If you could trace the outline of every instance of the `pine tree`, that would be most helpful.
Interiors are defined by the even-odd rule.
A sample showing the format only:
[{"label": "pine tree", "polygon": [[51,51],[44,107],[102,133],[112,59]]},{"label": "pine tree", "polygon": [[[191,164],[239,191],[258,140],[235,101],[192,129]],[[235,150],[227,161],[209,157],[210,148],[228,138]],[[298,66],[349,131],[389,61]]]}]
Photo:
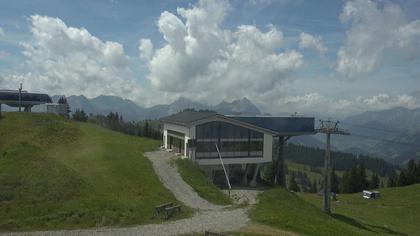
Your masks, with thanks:
[{"label": "pine tree", "polygon": [[317,193],[318,191],[317,184],[316,180],[314,180],[311,185],[311,187],[310,192],[313,193]]},{"label": "pine tree", "polygon": [[358,172],[358,170],[357,166],[354,166],[350,171],[350,172],[348,180],[349,184],[349,188],[347,193],[353,193],[358,191],[360,184]]},{"label": "pine tree", "polygon": [[394,170],[388,178],[387,185],[387,187],[396,187],[397,185],[397,176]]},{"label": "pine tree", "polygon": [[143,129],[143,135],[144,137],[148,137],[150,136],[149,123],[146,119]]},{"label": "pine tree", "polygon": [[333,167],[331,174],[331,191],[335,193],[339,193],[339,182],[338,177],[335,172],[335,170]]},{"label": "pine tree", "polygon": [[417,175],[416,170],[417,172],[417,166],[414,160],[412,159],[410,159],[407,165],[407,185],[413,184],[417,182]]},{"label": "pine tree", "polygon": [[416,183],[420,183],[420,160],[417,164],[416,173],[416,177],[417,175],[416,179]]},{"label": "pine tree", "polygon": [[356,186],[357,186],[355,191],[353,192],[358,192],[362,191],[368,187],[368,184],[366,172],[366,168],[365,168],[363,163],[361,164],[360,164],[358,168],[357,175]]},{"label": "pine tree", "polygon": [[292,191],[296,192],[300,192],[300,189],[295,179],[295,173],[293,172],[289,180],[289,190]]},{"label": "pine tree", "polygon": [[370,181],[369,182],[369,189],[377,189],[379,187],[379,183],[380,181],[378,176],[375,172],[372,176]]},{"label": "pine tree", "polygon": [[65,96],[61,96],[58,101],[58,104],[65,104],[66,106],[66,118],[70,118],[70,114],[71,112],[70,107]]},{"label": "pine tree", "polygon": [[346,171],[345,171],[343,175],[340,183],[340,187],[339,192],[342,193],[347,193],[351,192],[350,176],[350,172],[348,170]]},{"label": "pine tree", "polygon": [[86,114],[83,109],[75,109],[77,110],[73,113],[72,118],[73,120],[82,122],[86,122],[88,118]]},{"label": "pine tree", "polygon": [[398,177],[397,184],[398,187],[405,186],[406,186],[408,182],[407,177],[407,176],[404,170],[401,170],[401,171]]}]

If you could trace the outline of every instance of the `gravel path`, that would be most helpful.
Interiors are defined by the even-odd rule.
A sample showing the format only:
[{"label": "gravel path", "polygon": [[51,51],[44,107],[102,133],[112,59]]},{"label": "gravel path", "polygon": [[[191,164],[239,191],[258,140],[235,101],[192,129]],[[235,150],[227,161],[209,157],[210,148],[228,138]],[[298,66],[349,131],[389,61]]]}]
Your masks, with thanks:
[{"label": "gravel path", "polygon": [[[265,190],[259,189],[232,189],[231,192],[231,197],[235,203],[240,204],[246,203],[249,204],[253,205],[258,203],[258,195],[264,191]],[[228,194],[228,190],[222,190],[227,194]]]},{"label": "gravel path", "polygon": [[126,228],[116,228],[92,230],[47,231],[43,231],[28,233],[19,233],[5,234],[10,236],[19,235],[31,235],[35,236],[42,235],[103,235],[125,235],[129,236],[134,235],[149,236],[165,236],[185,234],[191,234],[195,232],[203,232],[206,230],[221,232],[236,230],[246,225],[249,220],[246,213],[246,209],[240,208],[242,209],[238,209],[227,211],[220,210],[214,211],[205,211],[198,213],[192,218],[163,223],[164,224],[152,224]]},{"label": "gravel path", "polygon": [[222,208],[222,206],[215,205],[200,197],[188,184],[184,182],[182,178],[179,174],[175,166],[171,166],[169,163],[170,159],[173,155],[165,151],[157,151],[155,152],[149,152],[145,154],[147,158],[152,161],[155,172],[159,177],[164,186],[172,192],[178,200],[182,202],[186,205],[192,208],[204,210],[217,210]]},{"label": "gravel path", "polygon": [[245,226],[250,222],[247,213],[248,208],[243,208],[231,209],[213,204],[200,197],[189,185],[184,182],[177,171],[176,167],[168,164],[172,154],[164,151],[148,152],[146,156],[152,161],[154,170],[166,188],[167,188],[174,194],[176,198],[187,206],[194,208],[198,210],[193,217],[187,219],[183,219],[175,221],[170,221],[160,224],[151,224],[132,227],[120,228],[107,228],[83,230],[42,231],[26,233],[16,233],[0,234],[13,236],[18,235],[113,235],[131,235],[152,236],[156,235],[163,236],[190,234],[199,232],[203,233],[204,231],[221,232],[233,231]]}]

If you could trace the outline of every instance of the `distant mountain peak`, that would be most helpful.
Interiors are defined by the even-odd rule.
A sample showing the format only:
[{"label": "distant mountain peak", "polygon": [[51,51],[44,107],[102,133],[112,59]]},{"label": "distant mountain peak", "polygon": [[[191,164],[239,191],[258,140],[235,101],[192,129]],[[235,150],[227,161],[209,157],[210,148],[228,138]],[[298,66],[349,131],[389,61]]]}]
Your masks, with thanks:
[{"label": "distant mountain peak", "polygon": [[103,95],[93,98],[87,98],[82,95],[73,96],[68,96],[68,101],[72,110],[78,109],[82,109],[89,114],[107,114],[112,111],[123,115],[124,119],[130,121],[134,121],[146,119],[155,119],[175,113],[179,112],[185,109],[206,110],[212,110],[222,114],[232,114],[253,115],[257,115],[261,114],[260,110],[246,97],[230,102],[224,101],[217,105],[213,106],[208,105],[197,102],[185,97],[181,96],[172,103],[153,106],[154,107],[144,108],[138,105],[133,101],[116,96],[108,95]]},{"label": "distant mountain peak", "polygon": [[220,113],[225,114],[231,114],[240,115],[238,114],[247,115],[259,115],[262,113],[261,112],[250,100],[245,97],[241,98],[243,99],[234,100],[231,102],[222,101],[219,105],[215,106],[215,110]]}]

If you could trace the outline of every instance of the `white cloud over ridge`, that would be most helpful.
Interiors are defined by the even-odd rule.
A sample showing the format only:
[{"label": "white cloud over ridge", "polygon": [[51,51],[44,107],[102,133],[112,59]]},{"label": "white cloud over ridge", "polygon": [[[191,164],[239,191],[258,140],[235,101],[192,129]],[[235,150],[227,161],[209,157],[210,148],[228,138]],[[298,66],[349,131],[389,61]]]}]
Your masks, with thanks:
[{"label": "white cloud over ridge", "polygon": [[346,39],[344,44],[337,53],[338,61],[336,69],[338,73],[349,79],[353,79],[371,74],[378,68],[383,59],[383,55],[386,50],[396,50],[406,58],[412,59],[416,57],[420,51],[420,20],[409,22],[405,14],[399,6],[385,1],[383,8],[378,2],[369,0],[353,0],[346,3],[340,16],[342,22],[351,26],[346,33]]},{"label": "white cloud over ridge", "polygon": [[307,115],[326,116],[337,118],[345,117],[349,115],[361,113],[367,111],[371,111],[389,109],[397,107],[403,107],[411,109],[420,108],[420,97],[410,94],[391,95],[386,93],[382,93],[369,97],[364,97],[360,96],[353,99],[339,99],[332,97],[322,95],[315,92],[302,95],[292,96],[285,96],[279,99],[277,103],[277,106],[282,108],[282,111],[289,111],[290,114],[294,112]]},{"label": "white cloud over ridge", "polygon": [[[240,25],[233,31],[221,28],[221,24],[230,8],[228,1],[214,1],[202,0],[190,8],[177,8],[177,15],[166,11],[162,13],[157,23],[158,29],[162,33],[165,44],[160,48],[156,48],[147,64],[150,73],[147,77],[153,87],[159,91],[168,95],[176,97],[180,95],[194,99],[212,102],[219,102],[223,99],[233,99],[245,96],[253,99],[272,90],[285,81],[292,79],[294,73],[303,65],[303,55],[295,49],[282,48],[283,36],[281,31],[270,24],[267,30],[263,31],[253,25]],[[146,49],[146,42],[143,38],[140,49],[141,58],[147,58],[149,54]]]},{"label": "white cloud over ridge", "polygon": [[26,58],[26,63],[31,70],[28,74],[10,75],[0,81],[1,85],[13,88],[23,80],[26,88],[31,90],[40,91],[46,91],[51,94],[57,94],[76,95],[81,94],[91,97],[97,96],[103,94],[123,96],[127,98],[136,99],[140,93],[140,87],[135,80],[132,79],[131,70],[129,67],[129,59],[125,54],[122,44],[110,41],[104,42],[90,34],[85,28],[79,28],[69,27],[61,19],[44,16],[34,15],[30,17],[32,38],[31,41],[22,43],[23,49],[23,53]]},{"label": "white cloud over ridge", "polygon": [[299,47],[302,48],[309,48],[317,51],[322,54],[326,52],[327,50],[327,48],[323,45],[322,40],[323,39],[319,36],[314,36],[310,34],[304,32],[300,32],[302,33],[299,36]]},{"label": "white cloud over ridge", "polygon": [[[288,81],[293,81],[301,70],[305,71],[303,54],[296,49],[285,46],[290,40],[277,26],[257,27],[253,25],[240,25],[229,30],[223,27],[223,21],[232,9],[227,1],[202,0],[185,8],[179,8],[174,12],[163,11],[156,22],[156,26],[161,34],[163,42],[143,38],[138,41],[139,58],[129,58],[120,43],[101,40],[90,33],[86,29],[67,26],[63,21],[57,18],[35,15],[29,18],[31,33],[31,39],[21,44],[29,73],[0,76],[0,86],[7,88],[15,88],[23,79],[25,89],[36,91],[45,91],[51,94],[61,94],[72,95],[83,94],[91,98],[100,95],[115,95],[131,99],[144,106],[174,102],[180,95],[201,102],[214,104],[224,100],[232,100],[247,97],[266,112],[276,114],[280,111],[290,114],[295,111],[309,115],[324,115],[339,116],[371,110],[377,110],[400,106],[411,108],[419,107],[420,98],[407,94],[393,95],[372,91],[372,96],[343,99],[325,96],[319,89],[298,88],[307,80],[302,77],[294,88]],[[387,50],[399,50],[404,58],[415,59],[419,51],[420,21],[409,21],[400,7],[386,2],[382,8],[375,2],[367,0],[356,0],[345,3],[341,16],[341,21],[349,26],[344,44],[337,53],[338,57],[337,72],[345,77],[352,79],[372,73],[378,68]],[[299,36],[298,46],[293,38],[295,47],[314,50],[322,54],[334,50],[334,45],[327,49],[320,36],[302,32]],[[138,66],[138,59],[148,71],[146,82],[141,85],[134,78],[133,65]],[[303,95],[298,95],[302,90],[311,92]],[[6,56],[0,50],[0,60]]]}]

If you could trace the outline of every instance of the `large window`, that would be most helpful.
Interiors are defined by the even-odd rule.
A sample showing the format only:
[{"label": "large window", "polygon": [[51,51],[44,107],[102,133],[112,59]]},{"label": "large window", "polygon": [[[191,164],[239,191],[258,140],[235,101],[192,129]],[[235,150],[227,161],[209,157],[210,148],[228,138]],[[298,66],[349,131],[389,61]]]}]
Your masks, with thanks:
[{"label": "large window", "polygon": [[215,144],[217,144],[222,156],[231,158],[238,157],[263,157],[263,133],[255,131],[249,129],[225,122],[210,122],[196,126],[196,137],[197,141],[196,150],[196,159],[218,158]]}]

